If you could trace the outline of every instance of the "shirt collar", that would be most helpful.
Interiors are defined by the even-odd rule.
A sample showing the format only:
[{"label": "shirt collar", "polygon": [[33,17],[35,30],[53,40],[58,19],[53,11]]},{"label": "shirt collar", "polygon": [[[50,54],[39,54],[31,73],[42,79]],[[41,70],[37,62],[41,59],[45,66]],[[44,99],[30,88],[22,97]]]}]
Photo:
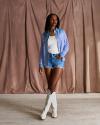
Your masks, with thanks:
[{"label": "shirt collar", "polygon": [[[58,28],[55,28],[54,33],[56,36],[57,30]],[[48,37],[50,34],[49,30],[46,34],[47,34]]]}]

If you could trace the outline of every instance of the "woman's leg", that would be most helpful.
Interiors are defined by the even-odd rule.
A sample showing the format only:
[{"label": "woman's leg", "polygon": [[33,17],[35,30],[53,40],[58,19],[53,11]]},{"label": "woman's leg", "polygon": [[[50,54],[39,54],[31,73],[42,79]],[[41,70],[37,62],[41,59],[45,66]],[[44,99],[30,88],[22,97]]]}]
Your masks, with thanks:
[{"label": "woman's leg", "polygon": [[58,80],[61,78],[63,71],[63,69],[61,68],[54,68],[53,70],[52,68],[51,74],[49,80],[51,84],[51,92],[52,92],[51,96],[51,100],[52,112],[52,117],[55,117],[53,118],[57,117],[57,101],[56,97],[57,87]]},{"label": "woman's leg", "polygon": [[48,88],[51,92],[56,91],[56,89],[58,81],[61,77],[63,72],[63,68],[55,68],[53,69],[49,68],[45,68],[45,72],[48,84]]},{"label": "woman's leg", "polygon": [[[41,119],[45,119],[46,118],[47,112],[48,112],[51,105],[51,96],[50,98],[51,91],[49,91],[47,95],[46,97],[45,104],[43,111],[41,115]],[[44,68],[47,80],[48,85],[48,89],[50,90],[49,77],[50,79],[51,72],[51,68]]]},{"label": "woman's leg", "polygon": [[45,119],[48,111],[49,111],[50,105],[52,104],[53,113],[52,114],[53,117],[57,117],[57,106],[56,95],[55,90],[56,92],[56,86],[58,81],[62,74],[62,72],[63,70],[59,68],[54,69],[52,70],[48,68],[45,68],[46,78],[47,76],[48,87],[50,90],[52,94],[48,94],[46,100],[46,104],[41,116],[41,119]]},{"label": "woman's leg", "polygon": [[44,68],[47,80],[48,86],[49,91],[51,88],[50,82],[49,81],[51,73],[51,68]]},{"label": "woman's leg", "polygon": [[63,73],[63,68],[54,68],[53,70],[52,68],[51,74],[49,80],[50,85],[51,83],[51,92],[56,92],[57,90],[57,85],[58,81],[61,77]]}]

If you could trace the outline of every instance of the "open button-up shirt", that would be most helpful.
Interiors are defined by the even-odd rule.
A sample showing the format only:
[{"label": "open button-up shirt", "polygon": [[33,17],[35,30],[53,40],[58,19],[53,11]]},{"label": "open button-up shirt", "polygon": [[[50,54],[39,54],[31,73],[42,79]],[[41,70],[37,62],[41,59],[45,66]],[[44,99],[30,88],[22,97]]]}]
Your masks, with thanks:
[{"label": "open button-up shirt", "polygon": [[[69,44],[68,40],[67,35],[64,30],[60,28],[56,28],[54,31],[55,36],[57,40],[58,50],[60,54],[60,56],[61,56],[64,61],[65,59],[65,55],[68,53],[69,49]],[[40,50],[39,65],[40,67],[44,67],[44,65],[47,65],[48,61],[48,40],[50,33],[48,32],[44,32],[41,37],[41,46]]]}]

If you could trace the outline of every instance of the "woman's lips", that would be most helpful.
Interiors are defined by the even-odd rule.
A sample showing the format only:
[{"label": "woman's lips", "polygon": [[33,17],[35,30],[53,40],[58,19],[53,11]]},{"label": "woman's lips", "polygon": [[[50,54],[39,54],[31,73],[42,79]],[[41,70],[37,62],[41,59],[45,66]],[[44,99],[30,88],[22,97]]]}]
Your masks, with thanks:
[{"label": "woman's lips", "polygon": [[52,24],[52,27],[54,27],[58,24]]},{"label": "woman's lips", "polygon": [[54,24],[54,26],[58,24],[54,23],[53,26]]}]

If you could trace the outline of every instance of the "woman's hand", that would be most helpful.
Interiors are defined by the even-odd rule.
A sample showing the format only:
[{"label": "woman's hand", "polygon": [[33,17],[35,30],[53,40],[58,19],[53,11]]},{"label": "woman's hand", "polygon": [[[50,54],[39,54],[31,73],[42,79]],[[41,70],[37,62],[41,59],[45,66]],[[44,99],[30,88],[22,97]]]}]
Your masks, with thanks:
[{"label": "woman's hand", "polygon": [[62,58],[59,53],[58,55],[56,55],[57,60],[58,59],[62,59]]},{"label": "woman's hand", "polygon": [[43,73],[43,68],[39,67],[39,72],[42,73]]}]

